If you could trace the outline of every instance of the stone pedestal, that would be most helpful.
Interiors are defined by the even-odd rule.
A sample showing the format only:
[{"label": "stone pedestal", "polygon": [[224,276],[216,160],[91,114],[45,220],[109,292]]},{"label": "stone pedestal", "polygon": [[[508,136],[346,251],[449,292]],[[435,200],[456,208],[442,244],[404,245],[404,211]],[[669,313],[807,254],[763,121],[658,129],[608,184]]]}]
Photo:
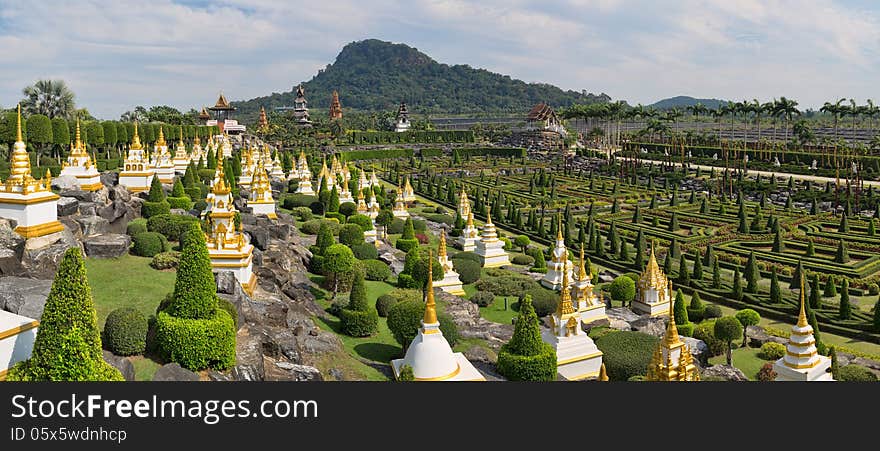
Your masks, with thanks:
[{"label": "stone pedestal", "polygon": [[543,330],[542,335],[543,340],[555,348],[557,353],[557,370],[560,377],[565,380],[579,380],[598,377],[602,362],[602,353],[591,339],[585,334],[572,335],[567,337],[557,337],[551,330]]}]

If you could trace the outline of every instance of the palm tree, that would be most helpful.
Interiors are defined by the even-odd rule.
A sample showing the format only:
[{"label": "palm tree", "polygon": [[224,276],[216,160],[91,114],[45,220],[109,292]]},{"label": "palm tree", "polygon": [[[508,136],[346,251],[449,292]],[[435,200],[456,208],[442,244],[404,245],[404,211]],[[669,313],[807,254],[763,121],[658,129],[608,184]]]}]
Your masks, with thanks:
[{"label": "palm tree", "polygon": [[785,119],[787,124],[786,124],[784,136],[784,141],[788,142],[788,130],[791,125],[793,118],[793,116],[802,114],[797,108],[798,102],[794,100],[790,100],[783,96],[779,99],[774,108],[774,114]]},{"label": "palm tree", "polygon": [[33,85],[25,87],[22,91],[25,97],[20,104],[27,114],[42,114],[51,118],[60,117],[70,119],[75,111],[74,93],[67,86],[63,80],[38,80]]}]

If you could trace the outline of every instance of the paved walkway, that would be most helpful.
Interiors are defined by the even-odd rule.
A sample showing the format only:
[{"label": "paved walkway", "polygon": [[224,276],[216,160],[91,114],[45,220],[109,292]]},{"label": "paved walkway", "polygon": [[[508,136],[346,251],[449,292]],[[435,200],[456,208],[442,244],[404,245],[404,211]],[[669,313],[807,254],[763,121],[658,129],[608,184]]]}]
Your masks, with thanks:
[{"label": "paved walkway", "polygon": [[[796,179],[803,180],[807,180],[824,183],[827,182],[834,182],[836,178],[819,176],[781,172],[762,171],[762,170],[747,169],[747,173],[752,174],[759,174],[763,176],[770,176],[774,175],[779,176],[790,176]],[[695,164],[691,163],[688,167],[696,168],[700,168],[704,170],[723,169],[722,167],[707,165]],[[658,164],[669,164],[666,161],[642,159],[639,161]],[[869,181],[865,180],[863,182],[865,186],[880,186],[880,181]],[[676,162],[672,162],[675,166],[680,167],[682,163]],[[841,184],[845,179],[841,178]]]}]

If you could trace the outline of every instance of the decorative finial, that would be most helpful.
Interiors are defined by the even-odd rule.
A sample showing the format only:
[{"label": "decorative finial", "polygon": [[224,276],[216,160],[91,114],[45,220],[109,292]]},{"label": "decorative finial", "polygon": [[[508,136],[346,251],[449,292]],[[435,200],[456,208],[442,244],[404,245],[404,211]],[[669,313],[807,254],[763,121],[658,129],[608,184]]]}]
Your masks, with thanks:
[{"label": "decorative finial", "polygon": [[433,324],[438,323],[436,311],[436,307],[433,290],[433,255],[431,250],[429,250],[428,269],[427,273],[428,275],[426,298],[426,307],[423,319],[423,324]]},{"label": "decorative finial", "polygon": [[598,381],[609,381],[609,378],[606,371],[605,363],[603,361],[600,368],[600,372],[598,377]]},{"label": "decorative finial", "polygon": [[797,326],[802,328],[809,325],[806,315],[805,310],[805,298],[804,293],[805,289],[804,280],[805,276],[802,274],[800,278],[800,294],[799,298],[800,304],[800,308]]},{"label": "decorative finial", "polygon": [[447,254],[446,251],[446,236],[445,229],[441,228],[441,231],[439,240],[438,257],[440,257],[445,258]]},{"label": "decorative finial", "polygon": [[18,106],[17,119],[17,129],[16,142],[23,142],[23,138],[21,120],[21,107],[19,102]]}]

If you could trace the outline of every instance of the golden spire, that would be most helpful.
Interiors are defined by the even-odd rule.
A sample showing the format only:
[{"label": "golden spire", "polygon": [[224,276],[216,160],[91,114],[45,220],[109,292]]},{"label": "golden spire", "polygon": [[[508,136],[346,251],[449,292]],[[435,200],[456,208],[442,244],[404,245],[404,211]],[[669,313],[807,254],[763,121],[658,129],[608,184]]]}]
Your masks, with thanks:
[{"label": "golden spire", "polygon": [[655,256],[654,247],[652,243],[650,258],[645,270],[639,279],[639,283],[658,290],[664,289],[667,284],[667,278],[660,268]]},{"label": "golden spire", "polygon": [[446,238],[445,229],[441,228],[441,232],[439,240],[438,257],[439,258],[444,258],[447,256],[446,247]]},{"label": "golden spire", "polygon": [[180,146],[184,146],[183,136],[184,134],[182,125],[180,125],[179,130],[179,140],[178,145]]},{"label": "golden spire", "polygon": [[485,226],[491,226],[495,225],[492,223],[491,215],[492,205],[490,204],[488,205],[487,214],[487,220],[485,224]]},{"label": "golden spire", "polygon": [[142,150],[143,148],[138,133],[138,123],[136,120],[134,123],[134,130],[132,143],[130,147],[130,150]]},{"label": "golden spire", "polygon": [[[667,345],[668,346],[679,342],[680,340],[677,329],[674,316],[673,297],[669,295],[669,313],[670,319],[667,325],[667,328],[664,340]],[[671,295],[671,281],[669,284],[670,292]]]},{"label": "golden spire", "polygon": [[159,135],[158,139],[156,143],[157,146],[166,146],[166,143],[164,135],[163,127],[160,125]]},{"label": "golden spire", "polygon": [[17,137],[13,149],[11,172],[7,182],[13,181],[18,184],[23,184],[32,179],[30,161],[23,138],[21,123],[21,108],[19,103],[18,109],[17,126]]},{"label": "golden spire", "polygon": [[212,193],[216,195],[225,195],[231,193],[231,188],[227,186],[222,163],[218,155],[217,172],[216,170],[215,179],[217,179],[214,183],[212,187]]},{"label": "golden spire", "polygon": [[76,123],[75,138],[74,143],[71,149],[71,155],[78,155],[84,151],[83,147],[83,143],[81,139],[81,134],[80,121],[77,117]]},{"label": "golden spire", "polygon": [[556,314],[559,316],[567,315],[575,313],[575,311],[572,303],[571,294],[569,288],[569,279],[567,271],[563,271],[563,277],[561,287],[560,300],[557,306]]},{"label": "golden spire", "polygon": [[20,104],[18,104],[17,123],[16,142],[23,142],[23,138],[21,120],[21,109]]},{"label": "golden spire", "polygon": [[603,361],[600,368],[600,372],[598,377],[598,381],[609,381],[609,378],[607,374],[606,369],[604,362]]},{"label": "golden spire", "polygon": [[433,259],[432,251],[429,249],[428,276],[426,298],[426,307],[423,319],[423,324],[433,324],[438,323],[436,311],[436,307],[433,290],[433,267],[432,269]]},{"label": "golden spire", "polygon": [[797,325],[800,329],[809,325],[805,312],[805,307],[804,284],[804,277],[805,277],[802,273],[800,279],[800,310]]},{"label": "golden spire", "polygon": [[469,228],[473,228],[474,226],[473,216],[473,212],[469,212],[468,214],[467,223],[467,227]]},{"label": "golden spire", "polygon": [[561,219],[561,215],[557,214],[557,241],[562,241],[563,239]]},{"label": "golden spire", "polygon": [[583,281],[587,280],[586,264],[585,260],[584,251],[584,246],[582,242],[580,249],[580,268],[578,278],[579,281]]}]

